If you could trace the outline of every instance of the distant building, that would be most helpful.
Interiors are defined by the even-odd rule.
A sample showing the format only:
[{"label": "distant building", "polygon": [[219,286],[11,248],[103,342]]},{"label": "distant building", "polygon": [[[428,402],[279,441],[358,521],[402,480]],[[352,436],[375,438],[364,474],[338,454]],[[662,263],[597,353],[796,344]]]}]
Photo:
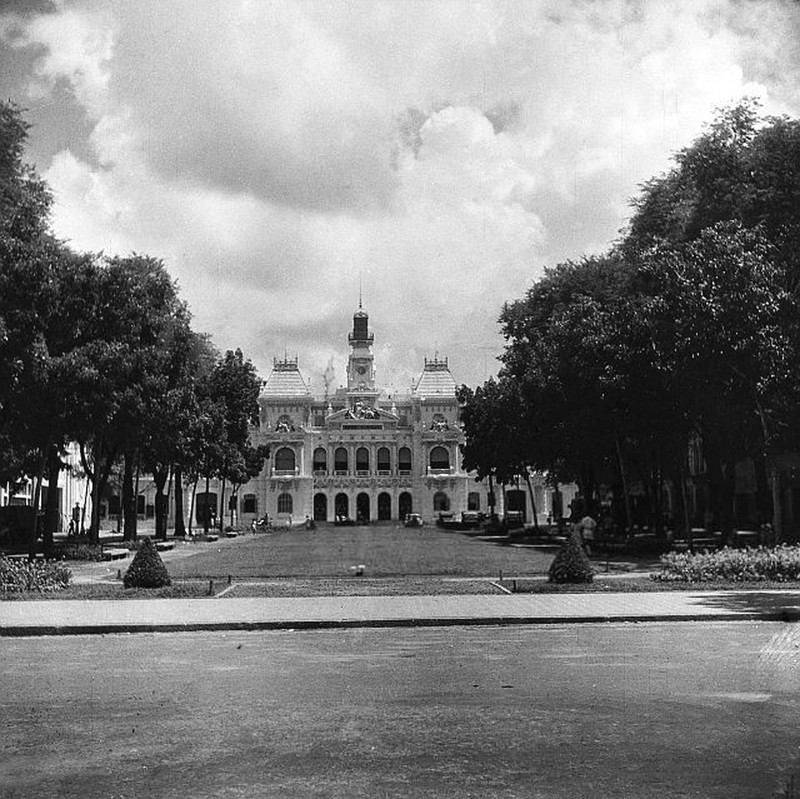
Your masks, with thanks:
[{"label": "distant building", "polygon": [[347,384],[330,395],[313,397],[295,359],[276,360],[260,396],[260,425],[253,437],[257,443],[270,444],[271,456],[262,475],[247,487],[241,503],[244,515],[268,513],[274,519],[304,519],[306,515],[318,521],[335,521],[337,517],[363,521],[404,519],[407,513],[418,513],[429,522],[445,511],[458,514],[466,509],[487,510],[486,487],[475,484],[462,469],[459,446],[463,441],[455,392],[457,387],[446,358],[425,359],[423,369],[409,394],[389,394],[377,384],[368,313],[360,307],[353,317],[353,327],[348,337],[350,352],[347,367]]}]

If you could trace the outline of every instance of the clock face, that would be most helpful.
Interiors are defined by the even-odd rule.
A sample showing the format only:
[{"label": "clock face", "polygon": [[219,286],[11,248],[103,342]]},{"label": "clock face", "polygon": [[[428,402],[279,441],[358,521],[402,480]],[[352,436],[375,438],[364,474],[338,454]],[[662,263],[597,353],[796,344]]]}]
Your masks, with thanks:
[{"label": "clock face", "polygon": [[364,375],[366,371],[366,367],[363,365],[359,365],[356,369],[357,373],[360,375]]}]

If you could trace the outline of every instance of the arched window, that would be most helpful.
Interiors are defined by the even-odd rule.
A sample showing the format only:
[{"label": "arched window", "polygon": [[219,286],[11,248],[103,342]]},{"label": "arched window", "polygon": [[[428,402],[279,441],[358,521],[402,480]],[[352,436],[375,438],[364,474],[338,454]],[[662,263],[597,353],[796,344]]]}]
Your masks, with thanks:
[{"label": "arched window", "polygon": [[335,450],[334,457],[334,468],[337,473],[342,472],[346,473],[348,469],[348,456],[347,449],[343,447],[339,447]]},{"label": "arched window", "polygon": [[433,506],[434,512],[446,512],[450,510],[450,500],[447,494],[443,492],[435,492],[433,499]]},{"label": "arched window", "polygon": [[279,495],[277,499],[277,505],[278,513],[291,514],[293,511],[293,499],[291,494],[284,492]]},{"label": "arched window", "polygon": [[295,454],[293,450],[287,447],[283,447],[277,451],[275,455],[274,466],[275,470],[279,472],[294,472],[295,468]]},{"label": "arched window", "polygon": [[356,452],[356,468],[357,472],[368,472],[370,467],[369,464],[369,450],[365,447],[359,447]]},{"label": "arched window", "polygon": [[379,474],[389,474],[391,467],[390,450],[386,447],[380,447],[377,452],[377,469]]},{"label": "arched window", "polygon": [[444,447],[440,446],[435,446],[430,453],[430,468],[433,470],[449,470],[450,466],[450,458],[448,450]]},{"label": "arched window", "polygon": [[319,447],[314,450],[313,459],[313,472],[327,472],[327,451],[323,447]]},{"label": "arched window", "polygon": [[398,452],[398,469],[401,474],[411,474],[412,465],[411,450],[407,447],[401,447]]}]

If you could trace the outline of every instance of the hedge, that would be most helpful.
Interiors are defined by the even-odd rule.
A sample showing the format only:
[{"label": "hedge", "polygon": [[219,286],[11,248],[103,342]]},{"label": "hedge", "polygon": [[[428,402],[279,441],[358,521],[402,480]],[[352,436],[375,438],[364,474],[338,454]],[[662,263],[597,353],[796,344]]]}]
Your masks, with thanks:
[{"label": "hedge", "polygon": [[69,585],[72,575],[71,570],[63,564],[56,561],[18,559],[5,557],[0,555],[0,593],[49,592],[64,589]]},{"label": "hedge", "polygon": [[671,552],[661,556],[660,572],[651,574],[651,579],[664,582],[760,582],[764,581],[781,582],[800,580],[800,546],[782,545],[774,548],[763,547],[743,549],[733,549],[726,547],[719,551],[698,553],[682,552]]}]

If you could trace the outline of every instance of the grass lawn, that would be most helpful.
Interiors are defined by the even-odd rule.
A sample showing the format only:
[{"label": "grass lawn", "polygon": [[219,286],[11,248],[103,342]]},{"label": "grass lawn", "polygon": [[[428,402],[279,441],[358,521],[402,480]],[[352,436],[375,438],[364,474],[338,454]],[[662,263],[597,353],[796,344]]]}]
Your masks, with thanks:
[{"label": "grass lawn", "polygon": [[492,581],[483,579],[450,580],[433,577],[364,579],[360,578],[321,578],[284,578],[237,581],[199,579],[177,580],[171,586],[159,589],[126,589],[122,582],[76,583],[60,591],[42,593],[28,592],[1,594],[2,599],[14,601],[71,600],[118,600],[171,598],[188,599],[216,597],[223,601],[227,598],[292,598],[326,596],[409,596],[501,594],[505,593]]},{"label": "grass lawn", "polygon": [[[208,544],[185,545],[179,557],[164,558],[172,578],[254,578],[295,577],[306,578],[351,576],[351,566],[363,564],[365,577],[410,576],[499,576],[500,572],[517,575],[541,575],[547,572],[555,550],[508,546],[506,540],[484,540],[476,536],[433,527],[407,528],[397,525],[342,527],[321,524],[314,530],[297,529],[249,535]],[[188,547],[196,547],[196,551],[186,555]]]}]

